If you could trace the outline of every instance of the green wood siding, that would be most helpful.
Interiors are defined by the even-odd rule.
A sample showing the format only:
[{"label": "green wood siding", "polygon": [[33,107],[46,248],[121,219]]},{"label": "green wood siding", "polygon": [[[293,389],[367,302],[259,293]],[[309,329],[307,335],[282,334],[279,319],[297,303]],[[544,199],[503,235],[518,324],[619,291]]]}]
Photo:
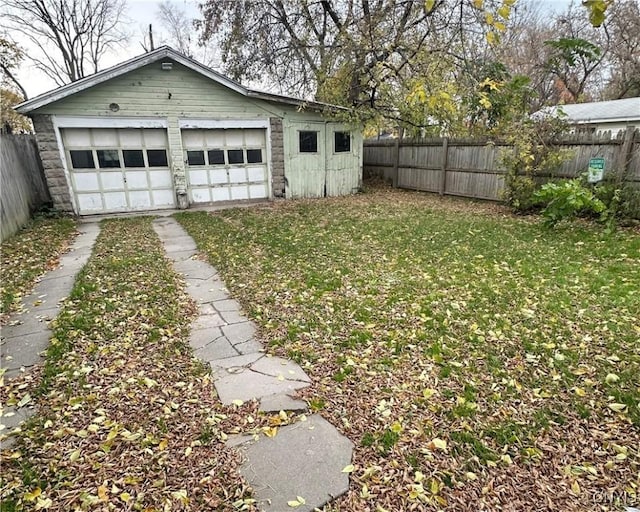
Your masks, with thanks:
[{"label": "green wood siding", "polygon": [[[326,160],[327,154],[326,147],[325,122],[293,122],[286,120],[283,124],[284,132],[284,146],[286,187],[285,194],[287,198],[323,197],[325,193],[326,175]],[[299,148],[299,131],[317,132],[317,153],[300,153]]]},{"label": "green wood siding", "polygon": [[[183,118],[267,118],[273,116],[283,117],[289,112],[295,112],[295,107],[289,108],[260,100],[248,98],[213,81],[175,62],[171,71],[162,71],[160,62],[156,62],[83,91],[41,108],[36,113],[85,116],[138,117],[165,117],[171,115]],[[118,103],[120,110],[114,113],[109,108],[110,103]],[[317,118],[318,114],[311,112],[310,116]]]}]

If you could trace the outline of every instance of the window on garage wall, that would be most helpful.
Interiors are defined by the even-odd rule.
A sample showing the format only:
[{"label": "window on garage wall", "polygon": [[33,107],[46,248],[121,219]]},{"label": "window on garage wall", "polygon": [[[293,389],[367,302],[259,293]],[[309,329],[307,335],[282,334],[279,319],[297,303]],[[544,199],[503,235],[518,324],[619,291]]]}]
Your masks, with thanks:
[{"label": "window on garage wall", "polygon": [[95,169],[95,164],[93,156],[93,152],[90,150],[70,150],[70,157],[73,169]]},{"label": "window on garage wall", "polygon": [[351,133],[347,131],[335,131],[334,134],[334,152],[336,153],[351,152]]},{"label": "window on garage wall", "polygon": [[261,163],[263,162],[262,157],[262,150],[260,149],[247,149],[247,163]]},{"label": "window on garage wall", "polygon": [[[69,161],[73,169],[112,169],[121,168],[168,167],[168,158],[166,149],[150,149],[154,146],[165,145],[164,130],[158,129],[146,129],[144,137],[142,135],[142,129],[65,129],[65,145],[68,151]],[[100,148],[95,148],[96,145],[107,146],[111,145],[116,147]],[[88,148],[94,145],[94,149]],[[86,145],[86,149],[81,147]]]},{"label": "window on garage wall", "polygon": [[96,150],[99,166],[99,168],[117,168],[121,167],[120,162],[120,158],[118,149],[108,149],[106,150]]},{"label": "window on garage wall", "polygon": [[122,150],[123,156],[124,166],[127,168],[141,168],[145,167],[144,155],[142,150]]},{"label": "window on garage wall", "polygon": [[228,149],[227,153],[228,164],[244,164],[244,150],[240,149]]},{"label": "window on garage wall", "polygon": [[225,129],[216,130],[212,129],[210,134],[206,130],[194,129],[183,130],[183,142],[185,146],[187,163],[191,166],[209,165],[214,166],[254,164],[264,163],[264,148],[257,147],[260,143],[252,132],[259,132],[261,138],[264,139],[263,130],[253,130]]},{"label": "window on garage wall", "polygon": [[317,145],[318,135],[318,131],[299,131],[299,153],[317,153],[318,149],[318,143]]},{"label": "window on garage wall", "polygon": [[187,153],[187,161],[190,166],[205,165],[205,158],[203,150],[188,150]]},{"label": "window on garage wall", "polygon": [[148,163],[149,167],[167,167],[168,163],[166,150],[161,150],[157,149],[151,150],[146,150]]},{"label": "window on garage wall", "polygon": [[208,150],[208,157],[209,165],[225,165],[225,155],[224,150],[218,149]]}]

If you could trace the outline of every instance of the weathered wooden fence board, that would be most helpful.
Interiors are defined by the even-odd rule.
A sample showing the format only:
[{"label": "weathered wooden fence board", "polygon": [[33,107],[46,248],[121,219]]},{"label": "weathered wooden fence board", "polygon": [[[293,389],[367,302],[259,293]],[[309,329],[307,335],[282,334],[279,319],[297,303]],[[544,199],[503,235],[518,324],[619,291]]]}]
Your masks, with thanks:
[{"label": "weathered wooden fence board", "polygon": [[1,135],[0,140],[0,163],[1,175],[0,198],[0,240],[4,240],[14,233],[27,223],[32,213],[50,200],[34,135]]},{"label": "weathered wooden fence board", "polygon": [[[364,141],[364,176],[376,176],[392,182],[399,188],[436,192],[443,194],[501,201],[505,170],[500,165],[501,154],[511,149],[507,144],[479,139],[433,139],[405,140]],[[569,151],[571,157],[552,173],[555,178],[572,178],[586,172],[590,158],[605,157],[607,173],[621,170],[621,166],[626,167],[626,177],[628,181],[640,183],[640,131],[628,131],[624,136],[630,138],[626,143],[623,137],[611,138],[610,133],[594,135],[569,136],[556,144],[558,148]],[[542,177],[548,179],[551,175]]]},{"label": "weathered wooden fence board", "polygon": [[607,171],[613,171],[615,166],[616,158],[621,148],[619,144],[593,145],[584,145],[576,146],[566,145],[558,146],[562,149],[571,152],[573,155],[571,159],[564,162],[556,174],[560,177],[574,177],[586,171],[590,158],[604,157],[608,165]]}]

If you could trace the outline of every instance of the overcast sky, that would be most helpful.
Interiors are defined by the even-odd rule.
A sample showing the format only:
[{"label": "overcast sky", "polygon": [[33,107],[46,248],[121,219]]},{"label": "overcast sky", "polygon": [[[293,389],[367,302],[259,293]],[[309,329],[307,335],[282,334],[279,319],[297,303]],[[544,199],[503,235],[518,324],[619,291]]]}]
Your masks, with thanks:
[{"label": "overcast sky", "polygon": [[[129,29],[131,36],[127,45],[107,56],[102,63],[103,69],[143,53],[144,51],[141,45],[146,27],[151,23],[154,27],[154,39],[157,46],[162,43],[163,35],[156,17],[158,6],[161,0],[127,0],[128,7]],[[32,68],[25,61],[18,75],[30,98],[55,88],[55,83],[36,69]],[[541,8],[551,13],[563,10],[568,6],[571,0],[539,0]],[[186,10],[188,14],[194,18],[199,17],[198,2],[193,0],[174,0],[174,2]],[[28,54],[28,46],[24,46]]]}]

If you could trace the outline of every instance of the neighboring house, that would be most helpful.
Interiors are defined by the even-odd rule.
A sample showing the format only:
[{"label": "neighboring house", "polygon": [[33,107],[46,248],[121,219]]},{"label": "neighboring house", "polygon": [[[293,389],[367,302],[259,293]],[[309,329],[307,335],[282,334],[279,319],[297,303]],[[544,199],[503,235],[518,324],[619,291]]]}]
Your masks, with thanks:
[{"label": "neighboring house", "polygon": [[50,192],[56,208],[81,215],[176,208],[187,208],[192,205],[263,199],[335,196],[355,193],[362,184],[362,135],[359,129],[335,121],[330,117],[339,107],[251,90],[165,46],[20,104],[15,110],[32,118]]},{"label": "neighboring house", "polygon": [[583,133],[593,133],[605,131],[612,131],[612,137],[616,137],[619,131],[625,131],[627,127],[633,127],[640,128],[640,97],[616,100],[564,105],[544,108],[541,112],[555,114],[560,110],[566,114],[566,119],[576,132]]}]

